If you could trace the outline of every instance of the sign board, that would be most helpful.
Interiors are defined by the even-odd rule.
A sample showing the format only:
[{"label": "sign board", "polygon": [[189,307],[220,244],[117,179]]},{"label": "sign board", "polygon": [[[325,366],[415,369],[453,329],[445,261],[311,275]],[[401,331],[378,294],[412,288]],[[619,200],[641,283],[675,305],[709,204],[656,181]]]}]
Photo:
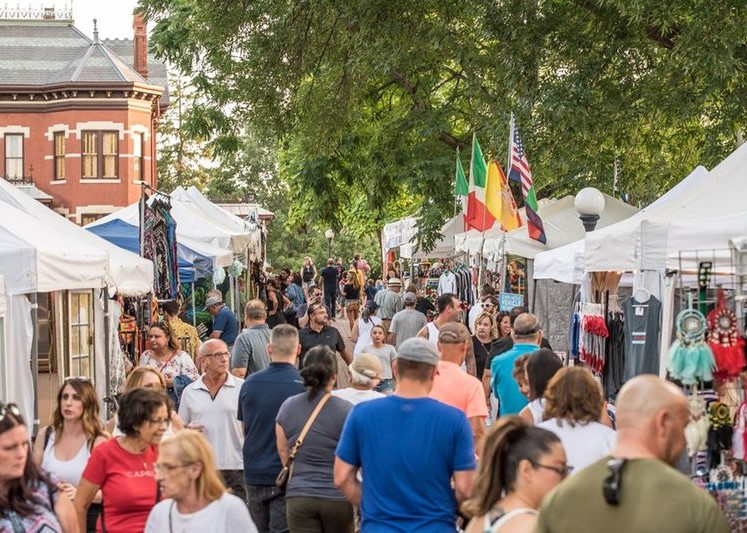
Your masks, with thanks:
[{"label": "sign board", "polygon": [[509,311],[513,308],[516,307],[524,306],[524,295],[520,294],[508,293],[503,292],[499,294],[499,311]]}]

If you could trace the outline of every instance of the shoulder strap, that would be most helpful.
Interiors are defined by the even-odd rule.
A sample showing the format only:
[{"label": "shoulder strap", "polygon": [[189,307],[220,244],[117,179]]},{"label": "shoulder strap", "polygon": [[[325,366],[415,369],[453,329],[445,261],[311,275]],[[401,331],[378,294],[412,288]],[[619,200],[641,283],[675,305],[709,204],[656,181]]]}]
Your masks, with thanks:
[{"label": "shoulder strap", "polygon": [[536,510],[528,508],[518,508],[504,514],[495,522],[491,525],[489,525],[489,518],[487,513],[485,516],[485,532],[497,532],[511,520],[517,516],[524,514],[538,515]]},{"label": "shoulder strap", "polygon": [[53,429],[51,424],[46,427],[45,431],[44,440],[44,449],[46,449],[48,444],[51,437],[52,429]]},{"label": "shoulder strap", "polygon": [[159,373],[162,373],[165,367],[171,360],[175,358],[179,350],[175,350],[172,354],[161,366],[158,370]]},{"label": "shoulder strap", "polygon": [[289,459],[294,459],[307,434],[321,410],[331,396],[330,392],[325,394],[325,395],[318,403],[305,424],[289,455]]}]

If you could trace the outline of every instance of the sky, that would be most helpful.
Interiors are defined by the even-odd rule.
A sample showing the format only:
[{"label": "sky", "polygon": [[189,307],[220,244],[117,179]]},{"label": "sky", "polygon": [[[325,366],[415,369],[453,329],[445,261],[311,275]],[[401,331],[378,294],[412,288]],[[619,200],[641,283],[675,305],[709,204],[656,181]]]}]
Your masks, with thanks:
[{"label": "sky", "polygon": [[100,38],[133,38],[132,19],[132,13],[137,4],[137,0],[32,0],[31,5],[62,7],[73,7],[73,13],[74,25],[89,37],[93,37],[93,19],[96,17]]}]

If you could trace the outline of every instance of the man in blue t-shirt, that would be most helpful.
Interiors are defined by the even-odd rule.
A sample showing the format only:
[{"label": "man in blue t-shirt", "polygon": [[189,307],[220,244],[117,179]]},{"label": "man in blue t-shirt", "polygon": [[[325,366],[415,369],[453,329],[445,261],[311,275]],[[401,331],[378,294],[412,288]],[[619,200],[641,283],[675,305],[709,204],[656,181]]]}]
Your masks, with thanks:
[{"label": "man in blue t-shirt", "polygon": [[222,340],[231,349],[238,335],[238,321],[233,313],[223,302],[221,297],[215,296],[209,296],[206,300],[204,309],[210,313],[213,317],[212,331],[209,337]]},{"label": "man in blue t-shirt", "polygon": [[[424,338],[411,338],[400,345],[394,366],[397,382],[396,393],[385,398],[362,403],[356,406],[347,418],[336,452],[334,471],[335,484],[352,504],[361,506],[362,530],[367,532],[388,531],[412,532],[417,531],[453,533],[456,527],[457,503],[469,495],[476,466],[472,433],[465,415],[460,411],[428,397],[439,358],[436,348]],[[359,468],[364,471],[362,485],[357,476]]]},{"label": "man in blue t-shirt", "polygon": [[530,313],[523,313],[518,316],[514,322],[511,334],[514,344],[511,349],[493,358],[490,366],[491,376],[491,387],[493,395],[499,400],[499,412],[501,416],[517,414],[528,404],[528,400],[520,391],[517,383],[513,376],[514,361],[522,355],[532,353],[539,350],[542,334],[538,318]]},{"label": "man in blue t-shirt", "polygon": [[303,381],[295,365],[300,348],[298,333],[293,326],[282,324],[273,328],[268,351],[272,362],[268,368],[252,374],[245,380],[240,391],[238,411],[238,418],[243,424],[245,438],[243,448],[245,489],[251,516],[259,531],[278,533],[288,531],[284,492],[275,488],[275,480],[282,467],[277,451],[275,431],[275,420],[280,407],[286,399],[304,391]]}]

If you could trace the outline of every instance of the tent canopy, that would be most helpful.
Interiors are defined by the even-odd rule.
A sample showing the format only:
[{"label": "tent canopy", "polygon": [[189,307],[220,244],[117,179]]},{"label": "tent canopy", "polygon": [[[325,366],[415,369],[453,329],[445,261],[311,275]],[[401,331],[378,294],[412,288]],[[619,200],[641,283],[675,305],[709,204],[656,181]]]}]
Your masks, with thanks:
[{"label": "tent canopy", "polygon": [[[138,228],[120,220],[113,220],[108,223],[86,229],[94,234],[102,238],[119,247],[136,254],[140,254],[140,247],[139,232]],[[182,253],[178,251],[178,266],[180,281],[183,283],[189,283],[206,275],[204,274],[200,276],[196,270],[197,266],[192,262],[185,258]],[[210,268],[211,261],[207,258],[202,258],[203,262],[203,268],[206,262]]]},{"label": "tent canopy", "polygon": [[460,214],[447,221],[441,229],[442,237],[436,241],[433,249],[428,251],[419,250],[415,253],[415,243],[408,243],[400,245],[400,254],[403,258],[408,259],[439,258],[445,258],[453,256],[455,253],[454,241],[455,235],[463,231],[463,215]]},{"label": "tent canopy", "polygon": [[[223,227],[203,212],[195,208],[193,204],[188,204],[172,198],[171,203],[171,215],[177,224],[176,232],[178,240],[184,237],[210,244],[218,248],[230,250],[235,253],[243,253],[246,249],[249,238],[247,234],[236,234]],[[121,220],[138,228],[140,222],[139,201],[126,207],[99,219],[86,226],[89,229],[107,223],[113,220]]]},{"label": "tent canopy", "polygon": [[[505,253],[533,259],[539,253],[554,249],[583,238],[585,230],[574,205],[575,197],[569,195],[557,200],[544,200],[540,202],[539,214],[542,219],[547,239],[547,244],[543,244],[530,238],[527,231],[524,210],[520,210],[520,215],[524,225],[505,234]],[[628,218],[636,212],[636,208],[605,194],[605,207],[596,226],[602,228]],[[485,232],[483,252],[489,256],[498,256],[502,251],[504,232],[498,227]],[[483,236],[481,232],[472,230],[456,236],[457,249],[478,254]]]},{"label": "tent canopy", "polygon": [[104,250],[89,245],[36,219],[30,215],[5,203],[0,210],[0,272],[5,278],[6,287],[9,294],[21,294],[62,290],[100,288],[105,282],[108,256]]},{"label": "tent canopy", "polygon": [[11,184],[0,178],[0,210],[4,209],[5,205],[9,205],[24,212],[59,233],[64,233],[69,239],[73,239],[77,242],[77,246],[84,245],[103,250],[108,255],[105,280],[107,285],[115,288],[121,294],[129,296],[142,295],[152,291],[153,273],[153,267],[151,262],[118,247],[88,232],[17,189]]}]

